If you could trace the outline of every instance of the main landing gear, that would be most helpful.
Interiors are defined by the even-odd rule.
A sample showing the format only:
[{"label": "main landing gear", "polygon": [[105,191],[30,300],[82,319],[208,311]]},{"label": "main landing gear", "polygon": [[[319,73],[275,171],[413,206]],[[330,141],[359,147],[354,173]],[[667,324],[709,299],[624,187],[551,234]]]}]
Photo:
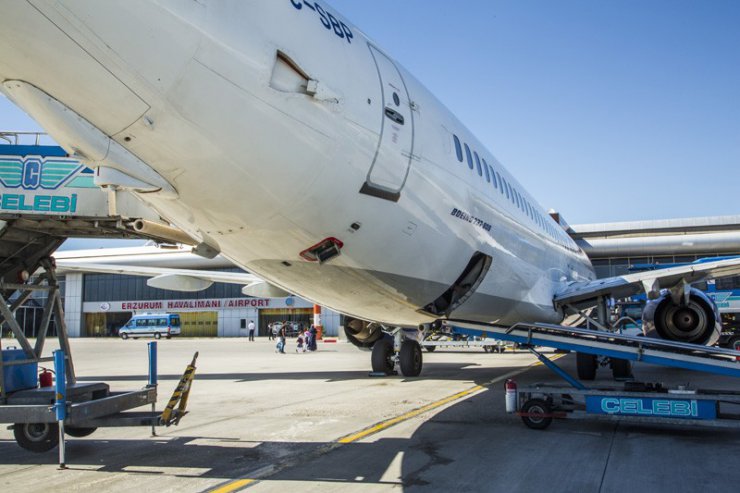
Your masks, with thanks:
[{"label": "main landing gear", "polygon": [[387,334],[373,345],[371,360],[373,373],[378,374],[392,375],[396,374],[395,368],[400,367],[401,373],[407,377],[415,377],[420,375],[423,364],[421,346],[416,338],[420,332],[403,329],[397,329],[391,334]]},{"label": "main landing gear", "polygon": [[599,366],[607,366],[611,367],[613,378],[618,381],[624,381],[633,379],[631,361],[618,358],[602,357],[591,354],[577,352],[576,357],[577,373],[580,380],[591,381],[595,379]]}]

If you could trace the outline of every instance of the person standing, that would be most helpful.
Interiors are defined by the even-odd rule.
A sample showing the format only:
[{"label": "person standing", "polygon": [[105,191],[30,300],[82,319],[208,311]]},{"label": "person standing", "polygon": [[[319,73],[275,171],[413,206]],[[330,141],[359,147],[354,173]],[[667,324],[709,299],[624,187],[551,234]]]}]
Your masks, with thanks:
[{"label": "person standing", "polygon": [[283,325],[280,330],[279,341],[278,343],[279,347],[279,352],[283,354],[285,354],[286,339],[287,335],[286,325]]},{"label": "person standing", "polygon": [[255,326],[254,322],[250,320],[250,321],[247,327],[249,336],[249,341],[253,342],[254,340],[254,335],[256,326]]}]

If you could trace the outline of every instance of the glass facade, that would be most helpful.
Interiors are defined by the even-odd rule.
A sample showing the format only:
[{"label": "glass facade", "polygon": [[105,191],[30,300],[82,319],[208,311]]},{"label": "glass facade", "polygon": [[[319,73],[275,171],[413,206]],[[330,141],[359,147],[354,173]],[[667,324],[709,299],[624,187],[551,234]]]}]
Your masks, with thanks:
[{"label": "glass facade", "polygon": [[[232,298],[247,297],[241,293],[243,285],[235,284],[215,283],[205,290],[194,292],[179,292],[148,287],[146,283],[148,278],[140,276],[101,274],[84,274],[83,298],[85,302],[122,301],[140,300],[193,299]],[[232,269],[218,269],[217,272],[244,272],[236,267]]]},{"label": "glass facade", "polygon": [[[599,259],[591,260],[598,278],[602,278],[623,275],[638,271],[630,271],[629,269],[634,266],[650,264],[678,264],[689,263],[702,258],[716,257],[718,254],[701,254],[699,255],[654,256],[650,257],[643,256],[637,257],[626,257]],[[735,276],[716,280],[716,288],[719,290],[740,289],[740,276]]]}]

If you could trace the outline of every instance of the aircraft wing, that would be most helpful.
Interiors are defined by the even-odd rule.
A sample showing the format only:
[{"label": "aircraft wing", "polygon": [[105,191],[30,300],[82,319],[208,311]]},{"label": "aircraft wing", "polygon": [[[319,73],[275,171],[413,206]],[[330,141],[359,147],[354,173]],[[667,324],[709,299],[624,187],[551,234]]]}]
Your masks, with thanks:
[{"label": "aircraft wing", "polygon": [[151,287],[176,291],[192,292],[205,289],[215,282],[244,285],[243,294],[261,297],[278,297],[289,296],[287,292],[268,284],[258,277],[247,273],[242,273],[151,267],[124,265],[113,265],[71,261],[67,260],[56,260],[57,269],[59,273],[72,272],[119,274],[149,277],[147,284]]},{"label": "aircraft wing", "polygon": [[656,294],[662,289],[673,289],[711,278],[716,278],[736,275],[740,275],[740,257],[722,260],[691,264],[606,278],[584,283],[573,283],[555,295],[554,302],[559,305],[571,304],[596,298],[600,296],[607,296],[617,298],[624,298],[642,292],[647,293],[650,298],[652,293]]}]

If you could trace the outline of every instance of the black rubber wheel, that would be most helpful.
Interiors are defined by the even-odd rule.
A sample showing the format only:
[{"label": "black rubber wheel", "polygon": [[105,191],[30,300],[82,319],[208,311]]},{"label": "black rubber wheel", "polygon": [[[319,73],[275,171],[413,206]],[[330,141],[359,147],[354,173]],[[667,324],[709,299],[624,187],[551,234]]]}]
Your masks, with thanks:
[{"label": "black rubber wheel", "polygon": [[372,347],[371,362],[373,372],[381,372],[387,375],[392,375],[394,370],[393,351],[393,345],[389,340],[384,338],[376,342]]},{"label": "black rubber wheel", "polygon": [[65,434],[69,435],[73,437],[80,438],[88,436],[95,432],[97,429],[97,427],[84,428],[78,427],[65,427]]},{"label": "black rubber wheel", "polygon": [[595,355],[578,352],[576,353],[577,373],[580,380],[594,380],[596,376],[597,366],[597,360]]},{"label": "black rubber wheel", "polygon": [[616,380],[624,380],[632,378],[632,368],[631,361],[624,359],[614,358],[610,358],[610,364],[612,371],[613,378]]},{"label": "black rubber wheel", "polygon": [[154,338],[158,340],[161,338],[161,333],[158,332],[154,334]]},{"label": "black rubber wheel", "polygon": [[400,356],[400,365],[401,371],[405,377],[415,377],[420,375],[423,364],[421,348],[417,341],[407,340],[402,343],[399,358]]},{"label": "black rubber wheel", "polygon": [[740,337],[736,336],[732,336],[728,341],[727,344],[727,348],[735,350],[740,351]]},{"label": "black rubber wheel", "polygon": [[434,352],[436,350],[436,346],[426,346],[425,344],[424,348],[429,352]]},{"label": "black rubber wheel", "polygon": [[29,451],[37,453],[41,453],[49,451],[56,447],[59,441],[59,429],[57,423],[16,423],[13,427],[14,437],[19,446]]},{"label": "black rubber wheel", "polygon": [[123,332],[120,336],[122,340],[125,340],[129,338],[128,334],[124,333]]},{"label": "black rubber wheel", "polygon": [[520,416],[527,427],[540,430],[545,429],[552,423],[551,408],[547,402],[541,399],[530,399],[524,403],[521,409],[521,412],[527,414]]},{"label": "black rubber wheel", "polygon": [[490,346],[483,346],[483,349],[485,353],[487,353],[492,352],[492,347]]}]

